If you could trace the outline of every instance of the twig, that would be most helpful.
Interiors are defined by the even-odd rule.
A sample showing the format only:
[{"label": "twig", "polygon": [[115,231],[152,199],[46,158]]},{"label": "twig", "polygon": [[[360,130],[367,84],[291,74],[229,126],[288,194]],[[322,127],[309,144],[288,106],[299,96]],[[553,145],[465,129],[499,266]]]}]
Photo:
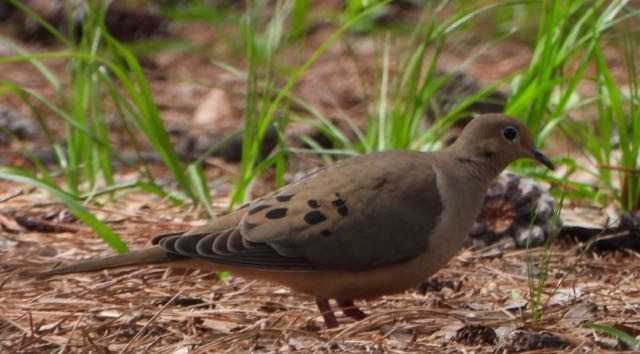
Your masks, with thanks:
[{"label": "twig", "polygon": [[80,322],[84,315],[85,314],[81,314],[78,318],[76,322],[74,324],[68,337],[66,342],[64,343],[59,352],[59,354],[63,354],[65,351],[70,342],[72,337]]},{"label": "twig", "polygon": [[182,291],[181,289],[180,291],[173,296],[168,302],[164,304],[160,310],[155,313],[152,317],[136,334],[127,344],[120,352],[121,353],[125,353],[131,345],[133,343],[137,340],[151,323],[170,305],[177,297],[181,295]]},{"label": "twig", "polygon": [[15,198],[23,194],[24,193],[23,190],[18,190],[18,191],[2,199],[0,199],[0,203],[3,203]]},{"label": "twig", "polygon": [[601,169],[605,169],[619,171],[625,172],[627,173],[640,174],[640,169],[633,168],[622,166],[617,166],[601,164],[598,164],[595,166]]}]

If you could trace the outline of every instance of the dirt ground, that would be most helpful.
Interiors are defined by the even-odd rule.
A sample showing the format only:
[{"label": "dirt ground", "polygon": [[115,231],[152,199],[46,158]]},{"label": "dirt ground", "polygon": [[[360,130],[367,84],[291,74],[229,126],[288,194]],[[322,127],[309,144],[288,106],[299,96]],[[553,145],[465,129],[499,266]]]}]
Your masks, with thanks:
[{"label": "dirt ground", "polygon": [[[359,303],[371,316],[359,323],[339,315],[340,328],[326,330],[312,298],[272,284],[230,276],[219,279],[218,274],[196,271],[182,271],[155,267],[133,268],[40,279],[19,276],[26,269],[43,268],[57,262],[111,254],[111,250],[61,204],[42,192],[0,179],[0,352],[14,353],[69,352],[85,353],[140,352],[181,353],[253,352],[258,353],[287,352],[501,353],[505,352],[570,353],[615,352],[628,349],[624,343],[588,326],[591,321],[614,327],[636,337],[640,333],[640,254],[630,251],[584,252],[584,244],[567,238],[551,246],[552,255],[542,302],[542,319],[533,319],[527,264],[539,264],[544,250],[465,249],[435,276],[418,287],[404,293]],[[241,92],[243,80],[211,64],[209,56],[190,53],[163,53],[149,59],[148,78],[168,128],[192,130],[197,109],[214,85]],[[337,112],[359,118],[365,114],[363,85],[354,78],[377,70],[370,41],[361,37],[350,46],[338,41],[305,75],[295,93],[329,115]],[[185,210],[159,198],[133,191],[114,200],[103,198],[104,208],[86,205],[102,220],[119,233],[132,248],[141,248],[155,235],[201,225],[206,218],[202,210]],[[488,51],[483,46],[446,48],[440,70],[455,70],[470,56],[475,57],[463,70],[482,84],[503,77],[527,65],[531,52],[521,43],[507,41]],[[207,171],[209,179],[222,181],[213,188],[214,209],[223,213],[227,205],[233,177],[238,173],[239,164],[211,157]],[[30,66],[16,63],[1,66],[2,78],[52,97],[54,93]],[[29,166],[20,149],[46,146],[38,131],[20,143],[0,144],[0,164]],[[204,25],[192,24],[174,28],[176,35],[192,42],[211,46],[230,34],[219,34]],[[212,130],[240,127],[243,97],[232,95],[225,98],[229,113]],[[298,63],[331,31],[320,29],[308,40],[304,51],[290,50],[286,59]],[[296,156],[286,177],[290,179],[322,161]],[[30,111],[17,98],[0,96],[0,105],[29,119]],[[268,174],[253,190],[256,197],[272,188]],[[56,47],[49,44],[19,42],[32,51],[46,51]],[[63,78],[66,63],[57,59],[46,63]],[[138,172],[125,169],[119,171],[119,179],[135,178]],[[242,67],[242,57],[224,58]],[[10,49],[0,46],[0,56],[12,54]]]},{"label": "dirt ground", "polygon": [[[62,205],[38,201],[22,187],[3,185],[12,195],[2,194],[15,212],[0,214],[4,231],[0,243],[0,252],[3,260],[0,270],[0,347],[3,352],[148,352],[176,353],[231,352],[478,352],[613,352],[624,348],[623,344],[586,326],[590,320],[637,334],[640,327],[640,286],[637,281],[640,271],[640,255],[633,253],[583,253],[583,244],[566,241],[553,246],[547,281],[542,299],[542,320],[532,320],[527,267],[529,256],[538,264],[544,250],[465,250],[435,276],[420,286],[405,293],[359,303],[371,316],[360,323],[339,315],[340,328],[326,330],[312,298],[272,284],[229,276],[221,280],[214,273],[165,269],[158,267],[131,268],[41,279],[18,276],[25,269],[41,269],[55,262],[111,254],[111,250],[89,230],[74,220]],[[202,223],[191,211],[181,210],[161,200],[149,200],[149,196],[133,194],[94,211],[126,239],[132,248],[142,247],[155,234],[185,229]]]}]

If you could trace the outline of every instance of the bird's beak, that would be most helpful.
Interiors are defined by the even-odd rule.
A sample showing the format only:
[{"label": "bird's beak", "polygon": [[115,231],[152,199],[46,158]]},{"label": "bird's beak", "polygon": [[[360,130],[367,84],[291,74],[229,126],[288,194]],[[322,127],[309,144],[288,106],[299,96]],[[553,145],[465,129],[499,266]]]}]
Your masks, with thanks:
[{"label": "bird's beak", "polygon": [[533,159],[543,164],[548,168],[552,170],[556,169],[555,168],[552,162],[550,161],[548,157],[547,157],[537,149],[533,148],[531,151]]}]

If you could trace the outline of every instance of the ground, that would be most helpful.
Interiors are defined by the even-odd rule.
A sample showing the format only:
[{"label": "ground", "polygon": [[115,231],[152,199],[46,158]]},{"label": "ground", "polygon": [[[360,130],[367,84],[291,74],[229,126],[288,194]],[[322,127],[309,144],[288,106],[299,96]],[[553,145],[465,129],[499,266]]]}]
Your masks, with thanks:
[{"label": "ground", "polygon": [[[567,238],[553,244],[548,272],[534,272],[531,279],[526,266],[540,264],[545,248],[538,247],[531,250],[465,249],[432,279],[402,294],[361,302],[362,309],[371,315],[366,320],[356,322],[341,315],[339,328],[326,330],[312,298],[272,284],[202,271],[181,271],[157,267],[128,268],[44,279],[22,276],[23,270],[43,269],[56,262],[103,256],[114,252],[52,197],[23,185],[0,180],[0,352],[476,352],[476,353],[535,351],[535,352],[612,352],[627,348],[624,343],[589,326],[591,321],[619,329],[633,336],[640,334],[640,256],[632,251],[585,252],[584,243]],[[148,78],[169,128],[190,129],[193,113],[209,91],[208,85],[224,86],[229,91],[242,91],[243,80],[211,64],[208,56],[194,56],[193,53],[166,53],[154,58]],[[370,40],[363,36],[351,43],[351,48],[341,42],[335,45],[307,72],[295,92],[330,115],[336,111],[354,116],[363,116],[362,85],[354,79],[359,71],[371,74],[375,71]],[[144,247],[155,234],[183,230],[207,222],[204,211],[181,208],[161,199],[134,191],[111,199],[105,197],[101,208],[88,204],[87,207],[122,236],[131,248]],[[531,53],[525,44],[510,42],[483,51],[483,46],[446,48],[440,70],[457,68],[472,54],[474,59],[464,67],[467,73],[482,83],[504,77],[527,65]],[[240,166],[217,158],[208,159],[207,178],[222,181],[212,189],[215,211],[225,212],[232,181]],[[45,96],[54,97],[54,93],[32,68],[21,63],[3,64],[3,78],[25,87],[41,89]],[[216,33],[204,24],[193,24],[175,30],[193,43],[215,43],[227,34]],[[30,166],[20,152],[20,143],[0,144],[0,161],[7,164]],[[290,49],[292,61],[301,61],[333,30],[321,28],[310,37],[306,48],[298,53]],[[538,281],[537,273],[548,276],[540,301],[540,318],[532,318],[536,302],[531,301],[530,280]],[[289,179],[323,162],[305,156],[294,158],[287,177]],[[1,105],[28,117],[31,111],[13,96],[1,96]],[[235,96],[226,98],[233,116],[230,125],[238,127],[243,99]],[[268,173],[253,190],[255,197],[274,187]],[[47,61],[53,71],[63,76],[66,64],[58,60]],[[42,146],[43,137],[37,134],[22,143],[28,146]],[[138,172],[121,168],[119,180],[135,177]],[[51,48],[37,43],[25,44],[30,50],[45,51]],[[241,56],[225,58],[242,66]],[[0,55],[10,55],[10,50],[0,46]]]},{"label": "ground", "polygon": [[[8,192],[1,196],[13,211],[0,213],[5,232],[0,242],[0,251],[3,261],[0,276],[0,345],[4,352],[46,352],[57,349],[78,352],[223,352],[317,351],[322,352],[500,352],[501,348],[508,352],[548,347],[545,352],[589,352],[620,348],[620,343],[587,326],[590,321],[619,327],[635,334],[640,326],[638,304],[640,300],[640,257],[633,253],[585,253],[581,243],[565,241],[554,245],[541,307],[541,320],[532,320],[527,263],[538,264],[545,249],[499,251],[494,248],[482,250],[465,250],[436,275],[420,286],[404,293],[359,303],[372,316],[358,323],[341,315],[339,329],[326,329],[311,297],[272,284],[229,276],[220,281],[216,273],[176,270],[153,267],[130,268],[42,279],[19,275],[23,270],[48,268],[53,262],[111,254],[111,250],[87,228],[75,221],[60,204],[39,201],[23,187],[4,184]],[[182,210],[168,203],[134,193],[95,212],[126,239],[132,248],[142,248],[152,235],[188,228],[200,224],[191,211]]]}]

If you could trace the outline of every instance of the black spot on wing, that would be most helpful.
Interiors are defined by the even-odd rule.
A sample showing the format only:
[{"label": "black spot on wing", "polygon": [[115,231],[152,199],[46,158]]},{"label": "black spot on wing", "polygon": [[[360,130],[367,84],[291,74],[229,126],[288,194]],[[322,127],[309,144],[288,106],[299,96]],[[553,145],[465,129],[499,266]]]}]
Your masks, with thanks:
[{"label": "black spot on wing", "polygon": [[266,218],[271,219],[277,219],[285,217],[287,213],[288,209],[286,208],[278,208],[270,210],[265,214],[265,216]]},{"label": "black spot on wing", "polygon": [[291,194],[287,195],[279,195],[275,197],[276,200],[280,202],[288,202],[294,195],[295,194]]},{"label": "black spot on wing", "polygon": [[261,211],[270,207],[270,205],[264,204],[260,205],[259,205],[251,209],[248,213],[248,215],[253,215]]},{"label": "black spot on wing", "polygon": [[321,212],[318,210],[313,210],[304,215],[304,221],[311,225],[317,224],[327,219],[325,215]]},{"label": "black spot on wing", "polygon": [[249,206],[251,203],[246,203],[244,204],[237,209],[243,209]]},{"label": "black spot on wing", "polygon": [[320,234],[325,237],[329,236],[333,233],[330,230],[326,229],[324,230],[322,230]]},{"label": "black spot on wing", "polygon": [[337,208],[337,212],[342,216],[347,216],[349,212],[349,210],[347,206],[346,205],[342,205]]},{"label": "black spot on wing", "polygon": [[339,198],[335,200],[334,200],[330,203],[333,203],[331,204],[337,207],[341,206],[341,205],[345,204],[346,201],[343,199]]},{"label": "black spot on wing", "polygon": [[320,207],[320,204],[318,200],[314,199],[309,199],[307,202],[307,203],[311,208],[316,209]]}]

